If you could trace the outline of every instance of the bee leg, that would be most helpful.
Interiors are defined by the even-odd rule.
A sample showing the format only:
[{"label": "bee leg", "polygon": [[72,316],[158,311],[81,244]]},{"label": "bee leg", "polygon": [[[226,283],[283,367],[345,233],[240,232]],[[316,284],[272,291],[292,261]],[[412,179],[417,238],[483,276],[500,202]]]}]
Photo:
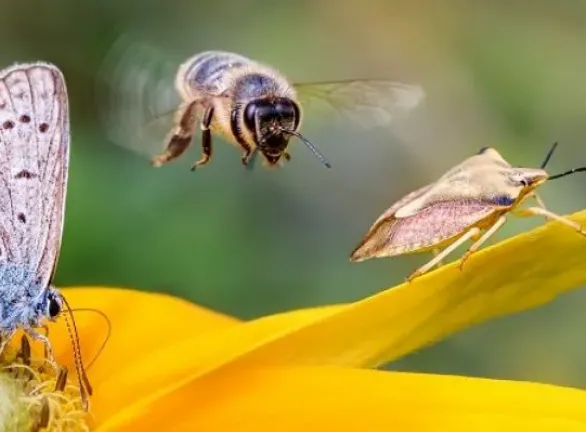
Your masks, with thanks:
[{"label": "bee leg", "polygon": [[490,238],[499,228],[503,226],[506,221],[506,217],[504,215],[499,217],[495,223],[481,236],[477,239],[474,239],[475,241],[469,248],[466,252],[462,257],[460,263],[460,270],[462,270],[465,263],[472,254],[480,248],[482,244]]},{"label": "bee leg", "polygon": [[244,155],[242,162],[245,166],[246,170],[250,171],[254,169],[256,162],[258,158],[258,149],[254,148],[248,156]]},{"label": "bee leg", "polygon": [[168,139],[166,147],[164,152],[154,157],[151,162],[154,167],[159,167],[168,162],[182,155],[190,144],[193,136],[196,122],[196,109],[199,103],[199,99],[190,103],[183,109],[179,111],[179,120],[177,125]]},{"label": "bee leg", "polygon": [[244,152],[241,158],[241,161],[244,166],[248,166],[251,161],[254,160],[257,152],[257,149],[252,149],[250,145],[244,143],[240,143],[241,147],[243,148]]},{"label": "bee leg", "polygon": [[283,151],[283,156],[286,161],[290,161],[291,160],[291,156],[286,150],[284,153]]},{"label": "bee leg", "polygon": [[194,163],[191,168],[192,171],[196,169],[197,167],[205,165],[211,157],[212,153],[212,140],[210,127],[213,116],[214,110],[213,106],[208,108],[205,112],[201,123],[202,135],[202,155],[201,159]]}]

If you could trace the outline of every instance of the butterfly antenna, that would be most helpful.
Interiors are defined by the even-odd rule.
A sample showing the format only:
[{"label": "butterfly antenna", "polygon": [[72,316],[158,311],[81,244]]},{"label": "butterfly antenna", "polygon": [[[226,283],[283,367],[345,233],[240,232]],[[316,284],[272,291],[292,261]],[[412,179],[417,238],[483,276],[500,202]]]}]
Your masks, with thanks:
[{"label": "butterfly antenna", "polygon": [[88,371],[98,358],[101,353],[105,347],[111,335],[111,322],[105,313],[97,309],[89,308],[75,308],[70,311],[77,313],[78,312],[89,311],[94,312],[98,314],[104,318],[106,322],[108,327],[106,337],[104,341],[101,345],[97,353],[91,361],[85,366],[85,370]]},{"label": "butterfly antenna", "polygon": [[331,168],[331,164],[328,161],[317,149],[313,144],[299,133],[295,131],[282,128],[280,128],[281,131],[294,136],[301,140],[304,144],[326,167]]},{"label": "butterfly antenna", "polygon": [[64,316],[70,338],[74,352],[74,357],[78,378],[79,387],[84,408],[87,412],[89,406],[88,397],[92,395],[93,391],[83,364],[77,329],[74,317],[70,306],[64,296],[61,297],[68,311],[69,316],[71,319],[71,325],[66,315]]},{"label": "butterfly antenna", "polygon": [[558,145],[558,141],[554,142],[547,155],[544,161],[541,166],[541,169],[544,169],[548,163]]}]

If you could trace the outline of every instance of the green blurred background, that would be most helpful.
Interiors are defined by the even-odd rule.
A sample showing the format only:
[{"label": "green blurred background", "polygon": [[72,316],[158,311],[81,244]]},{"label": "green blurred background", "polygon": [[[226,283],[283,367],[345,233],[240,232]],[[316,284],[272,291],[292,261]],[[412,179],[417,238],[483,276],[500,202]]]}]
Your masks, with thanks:
[{"label": "green blurred background", "polygon": [[[486,145],[495,145],[512,164],[538,166],[553,140],[561,144],[549,168],[553,173],[586,163],[586,89],[586,1],[441,1],[349,1],[320,0],[289,2],[240,0],[190,1],[51,0],[5,0],[0,20],[1,64],[40,59],[55,62],[66,74],[72,107],[73,146],[64,242],[56,279],[57,285],[110,285],[168,292],[244,319],[294,308],[356,300],[398,283],[428,256],[412,256],[350,264],[347,256],[377,216],[396,199],[427,182]],[[153,48],[173,68],[196,52],[212,49],[232,50],[273,65],[296,81],[378,76],[423,84],[428,95],[424,105],[391,130],[336,126],[307,114],[304,131],[330,159],[334,168],[327,171],[299,144],[293,143],[293,162],[278,170],[243,170],[237,151],[217,139],[212,163],[193,174],[188,168],[199,156],[199,142],[180,160],[155,171],[145,158],[114,143],[100,119],[104,109],[103,100],[110,90],[103,63],[121,37]],[[586,387],[586,340],[584,336],[586,291],[568,294],[542,308],[477,326],[389,366],[399,369],[542,381]],[[577,175],[545,186],[541,195],[550,208],[563,214],[586,207],[585,177]],[[496,237],[505,238],[542,222],[512,220]],[[156,307],[144,320],[157,320]]]}]

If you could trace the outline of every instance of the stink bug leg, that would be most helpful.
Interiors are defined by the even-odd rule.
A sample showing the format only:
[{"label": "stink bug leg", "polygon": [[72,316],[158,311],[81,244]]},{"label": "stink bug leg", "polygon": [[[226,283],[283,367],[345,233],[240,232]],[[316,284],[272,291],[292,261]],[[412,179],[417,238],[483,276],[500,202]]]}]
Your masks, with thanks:
[{"label": "stink bug leg", "polygon": [[568,219],[564,217],[551,212],[541,207],[529,207],[531,208],[520,209],[515,211],[516,215],[529,217],[530,216],[542,216],[550,220],[554,220],[559,222],[573,229],[582,235],[586,236],[586,232],[581,225]]},{"label": "stink bug leg", "polygon": [[[438,256],[441,252],[441,249],[437,248],[432,250],[432,255],[433,253],[434,258]],[[444,264],[445,263],[441,260],[436,263],[436,267],[439,268],[443,266]]]},{"label": "stink bug leg", "polygon": [[422,266],[409,275],[406,280],[410,282],[415,278],[425,273],[438,264],[444,258],[451,253],[461,245],[473,237],[480,233],[480,229],[477,227],[473,227],[467,232],[454,242],[447,247],[426,264]]},{"label": "stink bug leg", "polygon": [[463,270],[463,267],[468,258],[476,251],[501,227],[503,226],[506,221],[506,217],[502,214],[497,220],[486,232],[475,241],[466,252],[461,259],[460,264],[460,270]]}]

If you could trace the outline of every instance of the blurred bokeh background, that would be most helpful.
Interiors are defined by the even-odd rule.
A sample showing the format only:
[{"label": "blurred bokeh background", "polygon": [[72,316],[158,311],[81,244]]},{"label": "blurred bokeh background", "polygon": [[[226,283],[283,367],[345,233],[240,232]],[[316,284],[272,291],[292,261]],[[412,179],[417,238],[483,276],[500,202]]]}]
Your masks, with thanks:
[{"label": "blurred bokeh background", "polygon": [[[428,256],[411,256],[349,264],[348,255],[377,216],[402,195],[432,180],[485,145],[495,146],[512,164],[538,166],[553,140],[561,144],[549,168],[552,173],[586,163],[586,85],[586,1],[516,1],[385,1],[319,0],[288,2],[240,0],[236,1],[2,0],[0,64],[41,59],[57,63],[66,74],[72,107],[73,149],[63,248],[56,278],[57,285],[110,285],[168,292],[243,318],[314,305],[356,300],[398,283]],[[200,156],[199,137],[184,158],[158,169],[152,169],[146,159],[113,142],[101,121],[103,96],[110,90],[103,77],[104,61],[121,39],[148,46],[173,68],[196,52],[212,49],[231,50],[276,66],[294,81],[381,77],[422,84],[428,94],[424,105],[392,128],[365,129],[331,124],[308,113],[303,130],[332,162],[333,170],[324,169],[306,150],[293,141],[293,162],[278,170],[243,170],[237,150],[216,139],[214,158],[208,166],[192,174],[188,166]],[[585,291],[576,291],[542,308],[479,325],[389,366],[398,369],[531,380],[586,387]],[[550,208],[565,214],[586,207],[585,178],[578,175],[544,186],[542,196]],[[540,224],[541,220],[512,220],[496,237],[503,238]],[[157,319],[157,309],[143,319]]]}]

